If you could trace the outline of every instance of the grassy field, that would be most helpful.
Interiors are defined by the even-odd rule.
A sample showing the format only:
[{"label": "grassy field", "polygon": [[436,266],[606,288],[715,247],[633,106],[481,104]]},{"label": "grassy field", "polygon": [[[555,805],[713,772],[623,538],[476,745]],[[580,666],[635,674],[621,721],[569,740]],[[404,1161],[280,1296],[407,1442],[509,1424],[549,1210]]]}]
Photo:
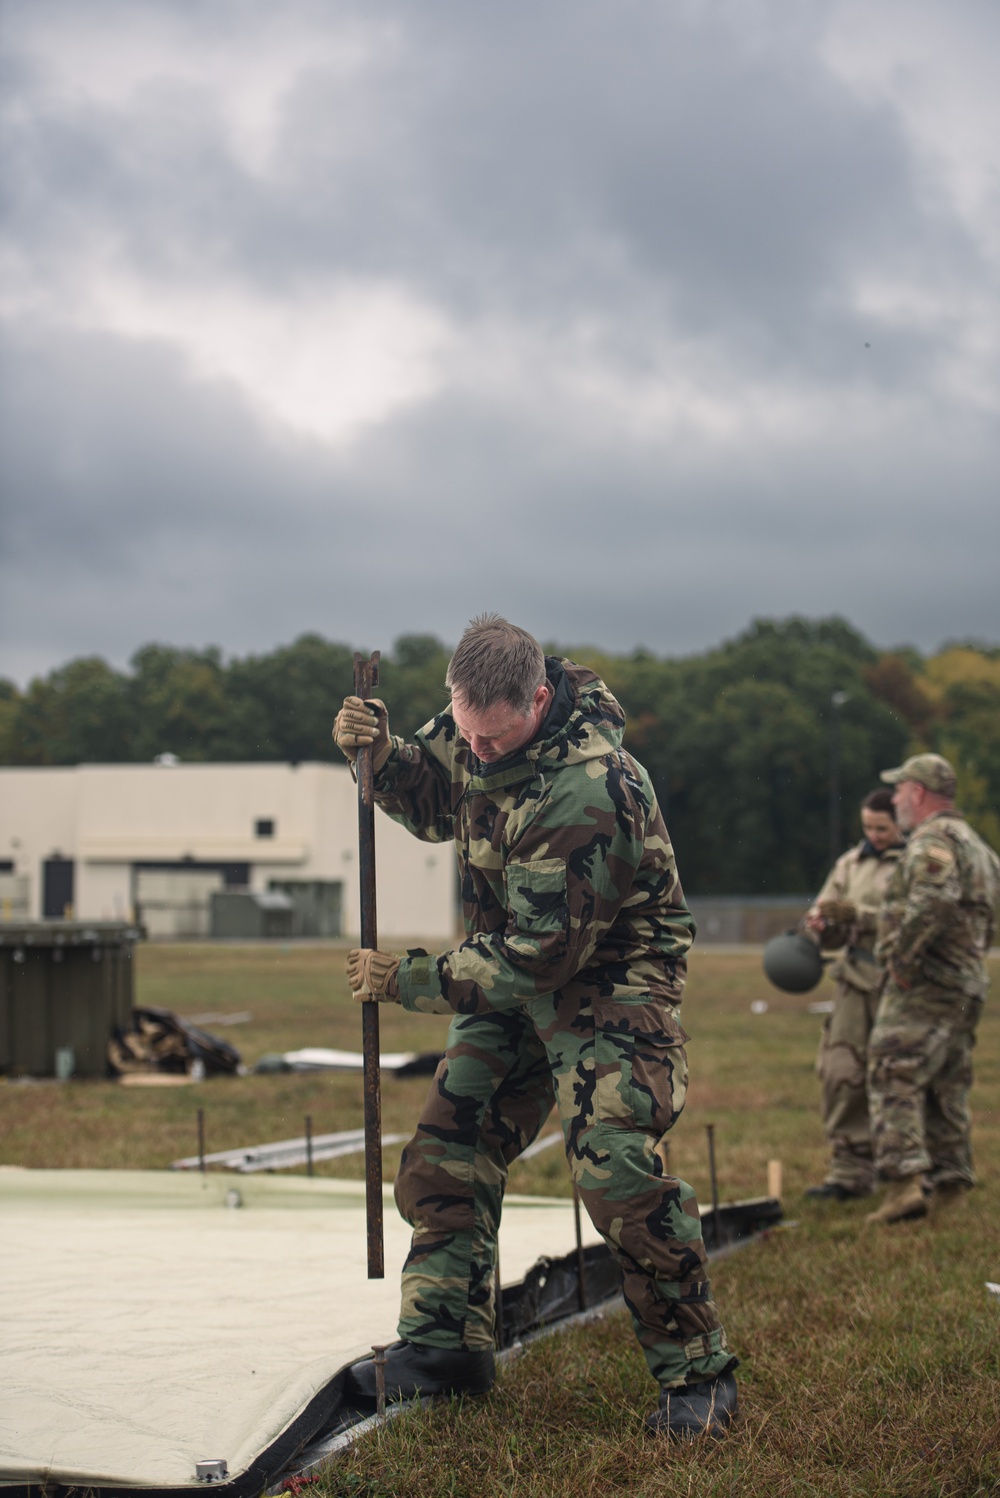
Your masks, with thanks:
[{"label": "grassy field", "polygon": [[[603,1495],[851,1495],[960,1498],[1000,1492],[1000,1298],[986,1292],[985,1281],[1000,1281],[1000,1014],[994,1001],[981,1025],[973,1099],[979,1188],[957,1214],[880,1231],[864,1224],[865,1203],[836,1207],[804,1201],[804,1187],[823,1178],[824,1154],[812,1066],[820,1020],[806,1011],[807,1000],[778,994],[761,978],[759,957],[706,951],[695,952],[685,1006],[693,1078],[686,1113],[672,1136],[673,1167],[708,1197],[705,1124],[714,1123],[721,1193],[727,1199],[764,1193],[768,1159],[782,1160],[787,1227],[716,1264],[712,1277],[731,1341],[740,1355],[741,1420],[727,1441],[679,1448],[644,1438],[640,1420],[655,1394],[624,1317],[538,1342],[506,1369],[489,1399],[436,1407],[392,1422],[346,1455],[316,1491],[324,1498],[513,1498]],[[246,1076],[169,1089],[128,1089],[107,1082],[0,1084],[0,1163],[55,1167],[161,1168],[196,1149],[196,1109],[205,1109],[208,1150],[298,1135],[309,1113],[316,1133],[361,1125],[361,1084],[355,1077]],[[253,1021],[217,1031],[238,1045],[250,1066],[263,1053],[311,1044],[360,1048],[359,1016],[345,989],[343,948],[147,946],[138,953],[138,998],[189,1015],[250,1010]],[[445,1022],[382,1008],[383,1049],[425,1049],[441,1046]],[[410,1130],[427,1083],[386,1078],[382,1097],[385,1132]],[[512,1170],[511,1189],[567,1194],[565,1169],[558,1148]],[[341,1175],[361,1174],[360,1156],[318,1168]],[[385,1152],[389,1178],[399,1149]]]}]

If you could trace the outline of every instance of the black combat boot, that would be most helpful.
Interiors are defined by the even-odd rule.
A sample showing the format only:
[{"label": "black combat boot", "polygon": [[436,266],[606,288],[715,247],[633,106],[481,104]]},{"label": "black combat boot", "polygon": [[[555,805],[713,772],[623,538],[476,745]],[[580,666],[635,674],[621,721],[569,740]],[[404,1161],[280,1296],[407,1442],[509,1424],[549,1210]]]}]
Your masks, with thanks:
[{"label": "black combat boot", "polygon": [[805,1190],[804,1195],[809,1198],[833,1200],[839,1203],[862,1198],[873,1194],[869,1191],[854,1190],[838,1182],[825,1182],[821,1185],[810,1187]]},{"label": "black combat boot", "polygon": [[[495,1361],[492,1349],[472,1350],[446,1349],[402,1341],[387,1348],[385,1370],[386,1401],[393,1402],[410,1399],[423,1395],[486,1394],[495,1383]],[[376,1402],[376,1371],[373,1359],[369,1358],[353,1364],[348,1370],[346,1391]]]},{"label": "black combat boot", "polygon": [[661,1389],[659,1406],[646,1419],[646,1426],[650,1433],[676,1439],[687,1439],[706,1434],[718,1440],[724,1435],[737,1412],[737,1386],[733,1372],[727,1372],[710,1381],[674,1388]]}]

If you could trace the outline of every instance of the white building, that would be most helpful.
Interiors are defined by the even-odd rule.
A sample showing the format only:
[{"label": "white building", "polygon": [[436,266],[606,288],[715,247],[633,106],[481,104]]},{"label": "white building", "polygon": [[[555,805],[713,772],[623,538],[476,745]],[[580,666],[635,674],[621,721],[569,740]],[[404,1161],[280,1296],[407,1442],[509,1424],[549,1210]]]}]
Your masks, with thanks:
[{"label": "white building", "polygon": [[[346,766],[327,764],[179,764],[164,756],[164,763],[0,769],[0,919],[142,919],[151,937],[210,935],[212,892],[225,890],[281,891],[290,897],[301,934],[358,936],[359,928],[357,790]],[[379,811],[376,821],[379,936],[393,942],[404,936],[450,942],[456,928],[455,865],[451,847],[420,842]]]}]

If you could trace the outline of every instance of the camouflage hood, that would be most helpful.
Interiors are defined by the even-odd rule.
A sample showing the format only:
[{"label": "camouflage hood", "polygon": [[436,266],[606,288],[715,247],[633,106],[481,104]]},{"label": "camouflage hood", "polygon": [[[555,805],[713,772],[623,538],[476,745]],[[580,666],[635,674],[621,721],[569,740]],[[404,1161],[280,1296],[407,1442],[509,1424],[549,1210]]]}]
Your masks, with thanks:
[{"label": "camouflage hood", "polygon": [[463,766],[469,791],[489,793],[514,785],[550,768],[559,768],[601,758],[621,746],[625,723],[622,709],[603,681],[592,670],[550,655],[546,660],[546,675],[553,692],[553,701],[538,736],[528,745],[502,761],[484,765],[460,739],[455,752],[455,763]]}]

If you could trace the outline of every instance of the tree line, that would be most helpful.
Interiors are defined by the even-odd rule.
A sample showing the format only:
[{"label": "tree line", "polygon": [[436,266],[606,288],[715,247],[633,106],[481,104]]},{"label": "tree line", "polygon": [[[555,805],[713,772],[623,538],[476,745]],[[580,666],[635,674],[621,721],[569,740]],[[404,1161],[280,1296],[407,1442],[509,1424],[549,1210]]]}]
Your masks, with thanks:
[{"label": "tree line", "polygon": [[[691,893],[805,893],[818,887],[829,860],[830,793],[834,756],[842,800],[841,844],[857,836],[857,803],[878,781],[878,771],[921,749],[934,749],[951,759],[959,773],[959,802],[981,834],[1000,847],[1000,647],[974,642],[953,644],[926,658],[915,650],[879,651],[842,618],[757,620],[738,637],[701,654],[671,659],[640,650],[622,656],[597,649],[546,647],[596,668],[619,698],[627,716],[626,746],[647,766],[665,811],[685,885]],[[21,690],[0,679],[0,765],[142,762],[168,751],[183,761],[338,761],[330,726],[340,699],[353,688],[353,647],[308,634],[267,654],[225,659],[219,649],[189,650],[152,643],[139,649],[123,672],[94,656],[75,659]],[[392,731],[408,735],[448,703],[443,681],[450,649],[433,635],[406,635],[383,655],[379,692],[389,705]]]}]

